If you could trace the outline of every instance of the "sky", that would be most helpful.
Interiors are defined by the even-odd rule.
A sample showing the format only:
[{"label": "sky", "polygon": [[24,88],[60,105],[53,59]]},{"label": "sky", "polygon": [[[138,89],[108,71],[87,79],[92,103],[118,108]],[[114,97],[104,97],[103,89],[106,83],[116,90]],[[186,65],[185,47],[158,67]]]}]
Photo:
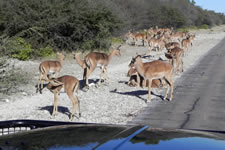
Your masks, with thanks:
[{"label": "sky", "polygon": [[204,9],[210,10],[214,10],[215,12],[224,13],[225,15],[225,0],[193,0],[196,2],[196,6],[197,5]]}]

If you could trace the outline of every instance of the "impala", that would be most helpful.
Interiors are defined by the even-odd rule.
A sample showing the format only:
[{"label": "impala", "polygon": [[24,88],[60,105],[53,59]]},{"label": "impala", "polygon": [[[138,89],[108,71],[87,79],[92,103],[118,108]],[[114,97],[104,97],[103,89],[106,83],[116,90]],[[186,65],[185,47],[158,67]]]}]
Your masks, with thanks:
[{"label": "impala", "polygon": [[147,33],[134,33],[130,35],[133,37],[135,44],[135,46],[138,46],[138,41],[141,41],[143,46],[146,44],[144,43],[147,35],[145,34]]},{"label": "impala", "polygon": [[165,53],[165,56],[169,59],[169,63],[172,65],[174,65],[174,60],[176,60],[176,74],[178,71],[183,72],[183,62],[182,58],[184,55],[184,50],[178,47],[174,47],[176,48],[168,49],[168,51],[169,52]]},{"label": "impala", "polygon": [[146,66],[143,64],[140,54],[133,59],[134,62],[134,66],[137,71],[144,79],[148,80],[148,99],[150,102],[151,98],[151,90],[152,80],[155,79],[164,79],[165,81],[168,85],[165,97],[164,96],[164,100],[167,99],[168,94],[169,90],[169,86],[171,89],[171,93],[170,100],[172,100],[173,96],[173,90],[174,84],[172,78],[173,70],[173,66],[170,64],[164,62],[160,60],[152,61],[154,62],[149,62],[149,64],[150,65]]},{"label": "impala", "polygon": [[167,50],[172,49],[176,47],[180,47],[180,44],[177,42],[170,42],[166,44],[165,43],[165,47]]},{"label": "impala", "polygon": [[[47,86],[48,89],[53,93],[54,93],[54,99],[53,110],[52,114],[53,116],[57,114],[58,110],[58,96],[60,91],[64,90],[68,96],[70,100],[71,100],[73,105],[72,112],[70,116],[70,120],[72,121],[73,120],[76,108],[76,100],[78,104],[79,113],[79,117],[81,116],[80,109],[80,100],[78,99],[79,81],[78,79],[72,76],[65,75],[58,78],[52,78],[48,80],[49,82]],[[74,97],[74,93],[75,91],[76,95]]]},{"label": "impala", "polygon": [[117,49],[112,50],[112,52],[108,55],[105,53],[95,52],[91,52],[87,55],[85,57],[83,61],[78,54],[73,57],[77,60],[77,62],[81,67],[87,71],[84,71],[84,77],[86,81],[86,86],[89,87],[89,84],[88,79],[91,73],[93,72],[97,65],[99,65],[101,66],[101,70],[100,79],[98,83],[100,84],[102,79],[102,75],[104,74],[104,81],[108,79],[107,74],[107,70],[106,68],[108,64],[111,60],[114,55],[121,56],[120,51],[120,49],[121,45],[116,48]]},{"label": "impala", "polygon": [[189,47],[193,46],[192,45],[192,41],[193,37],[189,37],[191,36],[187,37],[186,39],[183,39],[181,43],[183,48],[187,50],[185,51],[189,51]]},{"label": "impala", "polygon": [[[37,93],[39,89],[40,93],[42,93],[43,85],[44,81],[47,81],[48,79],[48,74],[54,74],[52,73],[56,74],[56,77],[58,77],[60,72],[62,68],[63,61],[65,57],[62,53],[57,53],[58,59],[57,61],[48,60],[41,63],[39,66],[40,77],[38,83],[36,91]],[[40,85],[41,83],[41,87],[40,89]]]},{"label": "impala", "polygon": [[154,49],[157,51],[162,51],[162,50],[164,47],[165,46],[163,40],[162,39],[158,39],[152,38],[148,40],[149,50],[151,54],[153,48]]},{"label": "impala", "polygon": [[[129,76],[130,78],[128,82],[128,85],[131,86],[135,86],[148,87],[148,82],[141,76],[138,73],[135,69],[136,68],[130,68],[127,74],[128,78]],[[161,79],[153,79],[152,82],[151,88],[157,88],[164,87],[164,82],[163,84]]]}]

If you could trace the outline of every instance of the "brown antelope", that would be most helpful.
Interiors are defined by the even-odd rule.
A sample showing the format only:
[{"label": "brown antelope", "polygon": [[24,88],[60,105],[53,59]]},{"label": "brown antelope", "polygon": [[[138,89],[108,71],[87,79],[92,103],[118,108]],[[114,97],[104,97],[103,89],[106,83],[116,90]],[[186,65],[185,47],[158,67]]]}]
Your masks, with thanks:
[{"label": "brown antelope", "polygon": [[108,79],[107,75],[107,71],[106,68],[108,64],[111,60],[114,55],[121,56],[120,51],[120,49],[121,45],[116,48],[118,49],[115,49],[108,55],[104,53],[96,52],[91,52],[87,55],[85,56],[84,60],[80,60],[82,59],[78,56],[80,55],[75,55],[74,59],[78,60],[77,63],[84,67],[85,70],[86,68],[86,71],[84,71],[84,77],[86,81],[86,85],[88,88],[89,84],[88,79],[90,75],[94,70],[98,64],[101,65],[101,71],[99,83],[100,85],[102,78],[103,73],[105,75],[104,80],[106,80]]},{"label": "brown antelope", "polygon": [[169,49],[167,53],[165,53],[165,56],[169,59],[169,63],[172,65],[174,65],[174,60],[176,60],[176,74],[178,71],[183,72],[183,62],[182,58],[184,55],[184,50],[178,47],[176,47],[172,49]]},{"label": "brown antelope", "polygon": [[165,43],[165,48],[168,50],[172,49],[176,47],[180,47],[180,44],[177,42],[170,42],[166,44]]},{"label": "brown antelope", "polygon": [[[127,74],[128,78],[129,76],[130,78],[128,82],[128,86],[132,86],[136,87],[134,86],[148,87],[148,82],[142,77],[138,73],[135,69],[136,68],[130,68]],[[164,82],[163,84],[161,79],[153,79],[152,82],[151,88],[159,88],[164,86]]]},{"label": "brown antelope", "polygon": [[142,42],[142,46],[144,46],[145,42],[144,44],[146,38],[146,34],[144,33],[136,33],[134,34],[133,32],[132,36],[134,40],[135,44],[135,46],[138,46],[138,41],[141,41]]},{"label": "brown antelope", "polygon": [[181,43],[182,43],[182,47],[187,50],[185,51],[188,52],[189,51],[189,47],[193,46],[192,45],[192,38],[190,37],[185,38],[187,39],[183,39]]},{"label": "brown antelope", "polygon": [[[140,78],[141,78],[135,69],[136,68],[131,68],[128,70],[127,77],[131,77],[130,78],[128,82],[128,86],[140,86]],[[138,81],[139,79],[139,83]]]},{"label": "brown antelope", "polygon": [[171,35],[170,35],[172,39],[176,41],[181,42],[181,41],[184,37],[185,39],[186,33],[182,32],[173,32],[175,33],[171,33]]},{"label": "brown antelope", "polygon": [[[140,86],[145,87],[147,82],[137,71],[134,66],[135,59],[133,57],[129,65],[128,66],[130,69],[127,74],[128,77],[131,77],[131,82],[127,82],[130,83],[127,85],[131,84],[135,84],[134,85],[138,86],[142,85]],[[142,64],[146,67],[154,63],[154,64],[159,63],[161,63],[161,60],[156,60],[150,63],[151,62],[148,62]],[[146,55],[146,54],[139,55],[140,54],[136,53],[137,57],[138,55],[141,56],[142,57]],[[137,83],[134,83],[135,79]],[[134,77],[134,81],[133,79]]]},{"label": "brown antelope", "polygon": [[162,51],[163,47],[164,47],[164,43],[163,40],[159,39],[152,38],[148,41],[149,45],[149,50],[151,54],[153,48],[154,49],[157,51]]},{"label": "brown antelope", "polygon": [[83,79],[84,81],[86,76],[87,70],[87,65],[85,61],[80,58],[81,53],[75,53],[74,56],[75,61],[76,59],[77,65],[78,63],[81,67],[82,68],[84,69],[83,75]]},{"label": "brown antelope", "polygon": [[[58,59],[57,61],[48,60],[41,63],[39,66],[40,77],[38,83],[36,92],[38,92],[39,89],[40,93],[42,93],[42,92],[44,80],[47,81],[48,79],[48,74],[52,74],[55,73],[56,75],[56,77],[58,77],[61,70],[62,69],[63,61],[65,57],[62,53],[57,53]],[[40,85],[41,83],[41,87],[40,89]]]},{"label": "brown antelope", "polygon": [[127,44],[133,45],[133,42],[135,45],[135,40],[132,33],[130,31],[124,35],[125,39]]},{"label": "brown antelope", "polygon": [[140,75],[149,82],[148,87],[148,100],[151,100],[151,90],[152,80],[155,79],[161,79],[163,78],[169,86],[168,86],[164,100],[166,99],[169,91],[169,87],[171,87],[171,95],[170,100],[172,100],[173,96],[173,90],[174,84],[172,80],[173,68],[173,66],[172,65],[159,60],[155,60],[159,62],[155,63],[155,61],[151,62],[150,61],[148,66],[145,66],[143,63],[140,55],[139,55],[134,58],[134,64],[135,68]]},{"label": "brown antelope", "polygon": [[[54,99],[53,110],[52,114],[53,116],[57,114],[58,110],[58,97],[59,93],[63,88],[65,93],[66,91],[66,93],[71,101],[72,101],[73,106],[71,116],[70,114],[70,118],[71,122],[73,120],[76,108],[76,103],[78,103],[79,115],[79,117],[81,117],[80,108],[80,100],[78,99],[79,81],[78,79],[72,76],[65,75],[57,78],[52,78],[48,80],[49,82],[47,86],[48,89],[53,93],[54,93]],[[74,97],[74,90],[76,94]]]}]

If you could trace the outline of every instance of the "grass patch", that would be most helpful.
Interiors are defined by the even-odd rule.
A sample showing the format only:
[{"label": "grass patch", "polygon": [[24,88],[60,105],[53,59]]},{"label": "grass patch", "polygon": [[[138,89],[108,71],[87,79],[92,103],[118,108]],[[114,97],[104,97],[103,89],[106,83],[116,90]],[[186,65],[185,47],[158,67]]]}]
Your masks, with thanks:
[{"label": "grass patch", "polygon": [[117,37],[113,37],[112,39],[111,37],[112,44],[123,44],[124,43],[122,39]]}]

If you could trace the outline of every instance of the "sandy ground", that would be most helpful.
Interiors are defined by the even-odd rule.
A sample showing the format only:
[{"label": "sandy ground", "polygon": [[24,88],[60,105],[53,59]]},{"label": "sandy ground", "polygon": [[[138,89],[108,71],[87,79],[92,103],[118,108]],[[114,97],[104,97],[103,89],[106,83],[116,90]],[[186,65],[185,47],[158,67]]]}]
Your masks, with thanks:
[{"label": "sandy ground", "polygon": [[[125,124],[137,115],[139,111],[145,107],[154,107],[161,99],[152,95],[152,100],[150,103],[146,103],[147,95],[147,88],[134,87],[130,87],[125,84],[129,79],[126,75],[128,70],[128,65],[132,57],[135,56],[136,52],[143,54],[144,53],[148,53],[147,47],[135,47],[124,44],[121,48],[121,52],[122,56],[120,57],[114,56],[108,66],[108,70],[109,84],[103,84],[97,88],[93,86],[86,92],[79,90],[79,96],[81,103],[81,110],[82,116],[78,119],[76,116],[73,121],[76,122],[101,123],[112,124]],[[35,93],[35,85],[39,77],[39,73],[38,68],[41,61],[30,61],[24,62],[15,60],[15,66],[23,71],[27,72],[33,76],[33,78],[29,85],[20,88],[22,92],[4,99],[0,102],[0,121],[6,120],[19,119],[51,120],[62,121],[69,121],[68,115],[73,106],[71,102],[65,93],[60,94],[59,99],[59,112],[57,116],[53,117],[51,116],[53,101],[53,94],[46,89],[43,90],[43,94]],[[208,30],[204,30],[192,31],[196,33],[196,37],[193,43],[192,51],[188,53],[188,55],[184,57],[184,68],[185,72],[189,68],[194,66],[198,60],[204,57],[210,49],[222,40],[225,36],[225,26],[221,26]],[[83,71],[79,65],[69,56],[65,60],[61,74],[62,75],[72,75],[81,80],[82,78]],[[100,69],[97,67],[90,77],[90,83],[95,83],[100,74]],[[153,89],[154,94],[163,94],[164,96],[165,89]],[[154,60],[160,57],[165,58],[162,53],[155,54]],[[174,82],[178,78],[182,78],[182,73],[174,75]],[[143,61],[150,61],[148,58]]]}]

